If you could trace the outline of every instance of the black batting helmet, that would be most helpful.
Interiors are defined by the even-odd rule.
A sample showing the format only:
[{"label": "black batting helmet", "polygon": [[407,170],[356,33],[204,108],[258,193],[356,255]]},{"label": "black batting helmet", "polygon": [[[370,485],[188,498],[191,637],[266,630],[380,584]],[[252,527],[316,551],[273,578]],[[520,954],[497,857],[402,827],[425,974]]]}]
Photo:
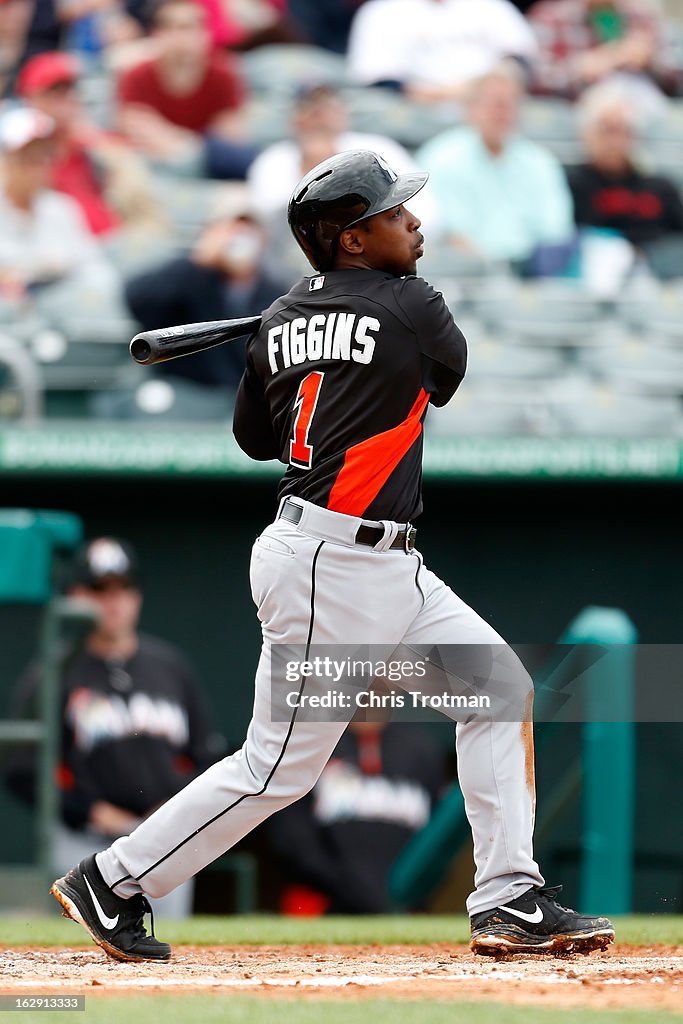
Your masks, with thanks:
[{"label": "black batting helmet", "polygon": [[314,268],[320,271],[331,269],[334,259],[336,242],[342,231],[373,215],[386,211],[408,200],[422,188],[429,175],[423,171],[398,175],[376,152],[356,149],[338,154],[318,164],[307,173],[295,188],[288,205],[288,222],[297,242]]}]

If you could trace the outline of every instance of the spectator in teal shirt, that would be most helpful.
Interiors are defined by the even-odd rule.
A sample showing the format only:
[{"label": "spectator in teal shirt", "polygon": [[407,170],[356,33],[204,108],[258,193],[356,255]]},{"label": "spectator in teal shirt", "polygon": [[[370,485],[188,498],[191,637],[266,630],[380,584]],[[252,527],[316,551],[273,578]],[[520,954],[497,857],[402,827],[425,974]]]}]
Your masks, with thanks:
[{"label": "spectator in teal shirt", "polygon": [[448,129],[425,144],[417,154],[417,165],[429,172],[432,194],[447,240],[462,251],[484,259],[524,263],[534,260],[543,248],[569,246],[574,234],[572,199],[562,167],[553,155],[540,146],[518,135],[516,130],[523,91],[520,75],[515,66],[505,64],[478,79],[472,85],[467,106],[468,124]]}]

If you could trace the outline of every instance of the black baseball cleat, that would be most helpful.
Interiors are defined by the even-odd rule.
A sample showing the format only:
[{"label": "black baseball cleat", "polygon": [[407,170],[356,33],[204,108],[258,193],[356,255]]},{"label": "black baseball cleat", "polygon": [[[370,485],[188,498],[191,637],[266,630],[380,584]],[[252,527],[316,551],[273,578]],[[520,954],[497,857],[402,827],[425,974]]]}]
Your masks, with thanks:
[{"label": "black baseball cleat", "polygon": [[552,887],[533,887],[521,896],[502,906],[472,916],[470,947],[476,954],[499,957],[516,953],[549,953],[560,955],[578,952],[584,954],[606,948],[614,939],[614,927],[607,918],[583,916],[557,903],[555,897],[562,891],[562,886]]},{"label": "black baseball cleat", "polygon": [[102,877],[93,854],[51,885],[50,892],[61,905],[65,916],[82,925],[98,945],[112,958],[122,961],[168,961],[171,956],[171,946],[155,938],[152,919],[152,936],[147,935],[143,922],[145,913],[152,913],[150,905],[145,896],[141,893],[127,899],[120,897],[113,893]]}]

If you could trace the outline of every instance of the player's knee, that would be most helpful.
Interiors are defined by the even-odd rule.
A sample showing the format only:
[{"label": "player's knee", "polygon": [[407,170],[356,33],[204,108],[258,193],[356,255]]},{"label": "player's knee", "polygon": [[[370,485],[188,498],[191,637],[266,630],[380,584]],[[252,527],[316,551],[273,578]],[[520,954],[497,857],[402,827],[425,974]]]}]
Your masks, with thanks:
[{"label": "player's knee", "polygon": [[281,780],[280,784],[277,788],[278,795],[289,803],[293,802],[305,796],[313,788],[321,773],[322,768],[308,766],[306,768],[288,776],[286,780]]},{"label": "player's knee", "polygon": [[267,794],[283,807],[303,797],[313,788],[323,769],[325,761],[319,763],[317,757],[305,762],[290,763],[285,757],[277,766],[262,757],[246,744],[239,752],[250,778],[250,789],[254,795]]},{"label": "player's knee", "polygon": [[510,647],[506,647],[497,654],[494,660],[492,679],[494,683],[500,682],[500,688],[507,698],[516,702],[524,703],[529,699],[533,699],[534,683],[529,673],[515,652]]}]

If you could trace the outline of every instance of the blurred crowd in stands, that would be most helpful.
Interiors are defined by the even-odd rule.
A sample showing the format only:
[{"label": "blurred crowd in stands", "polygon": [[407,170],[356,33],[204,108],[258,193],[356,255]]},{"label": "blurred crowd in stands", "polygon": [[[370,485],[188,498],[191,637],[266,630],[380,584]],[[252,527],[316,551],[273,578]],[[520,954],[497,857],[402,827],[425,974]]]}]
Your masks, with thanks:
[{"label": "blurred crowd in stands", "polygon": [[[111,419],[226,419],[244,353],[237,344],[173,363],[155,376],[130,364],[125,344],[137,329],[257,313],[308,268],[289,234],[285,214],[291,188],[310,167],[337,151],[361,148],[375,149],[400,172],[417,166],[430,171],[430,183],[414,203],[428,241],[420,272],[443,292],[472,344],[471,379],[457,407],[433,418],[435,432],[682,433],[683,378],[683,26],[662,0],[321,0],[0,0],[0,393],[0,416],[44,408],[48,415],[91,415]],[[603,410],[587,419],[566,411],[572,403]],[[17,382],[37,400],[8,399]]]}]

